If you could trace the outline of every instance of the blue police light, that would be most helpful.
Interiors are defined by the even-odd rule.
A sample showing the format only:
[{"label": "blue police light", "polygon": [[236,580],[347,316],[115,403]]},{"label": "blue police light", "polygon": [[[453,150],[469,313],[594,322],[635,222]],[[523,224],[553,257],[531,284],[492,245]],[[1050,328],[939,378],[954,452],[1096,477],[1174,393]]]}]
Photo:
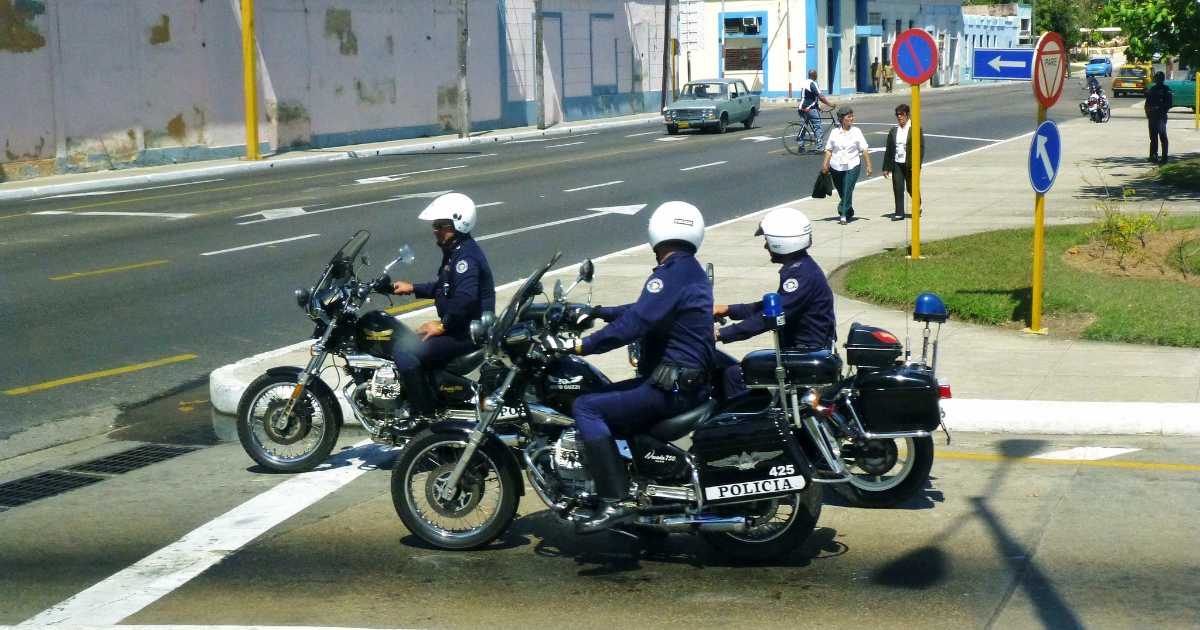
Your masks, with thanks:
[{"label": "blue police light", "polygon": [[781,303],[781,296],[777,293],[768,293],[763,296],[763,311],[764,317],[773,318],[779,317],[783,315],[783,311]]},{"label": "blue police light", "polygon": [[922,293],[917,297],[914,312],[914,321],[943,323],[948,320],[948,316],[946,308],[941,298],[935,294],[931,293]]}]

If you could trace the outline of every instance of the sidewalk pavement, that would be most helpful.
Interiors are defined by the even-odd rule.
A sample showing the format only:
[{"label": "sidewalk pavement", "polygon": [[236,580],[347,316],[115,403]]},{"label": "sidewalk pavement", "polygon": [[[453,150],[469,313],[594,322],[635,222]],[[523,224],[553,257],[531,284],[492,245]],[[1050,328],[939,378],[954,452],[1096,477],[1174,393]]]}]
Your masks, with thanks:
[{"label": "sidewalk pavement", "polygon": [[[938,375],[950,378],[955,398],[943,402],[948,427],[954,430],[1065,434],[1086,433],[1200,435],[1200,350],[1082,341],[1037,335],[952,321],[942,327]],[[1147,176],[1147,132],[1139,101],[1115,100],[1111,122],[1097,125],[1074,113],[1075,104],[1066,97],[1051,112],[1060,122],[1064,150],[1057,181],[1046,197],[1046,225],[1090,221],[1103,190],[1136,189],[1131,210],[1157,211],[1161,202],[1174,214],[1200,212],[1200,199],[1159,186]],[[1028,133],[982,148],[924,165],[922,172],[923,206],[931,212],[921,217],[922,242],[972,233],[1032,225],[1033,201],[1026,166],[1034,120],[1029,121]],[[541,135],[566,135],[600,127],[660,123],[656,114],[554,127],[548,130],[520,129],[474,135],[468,140],[446,137],[287,153],[257,163],[234,160],[54,177],[35,181],[0,183],[0,201],[134,184],[321,161],[434,149]],[[879,176],[859,183],[855,196],[858,220],[845,227],[836,223],[836,199],[800,198],[786,205],[803,210],[814,223],[813,256],[829,274],[852,259],[909,244],[910,222],[893,222],[881,216],[892,211],[891,185]],[[778,287],[777,267],[768,263],[759,238],[752,235],[763,211],[710,227],[698,258],[715,264],[718,303],[753,301]],[[635,299],[655,262],[648,245],[597,258],[594,304],[621,304]],[[302,365],[308,360],[308,341],[214,370],[209,382],[215,411],[233,414],[242,391],[251,380],[273,365]],[[920,330],[908,314],[841,297],[836,302],[840,339],[854,321],[880,326],[920,344]],[[1200,138],[1189,117],[1176,116],[1168,123],[1173,156],[1200,152]],[[623,350],[588,358],[615,381],[633,375]],[[721,346],[736,356],[770,344],[766,338]],[[412,325],[433,317],[431,308],[402,315]],[[576,273],[573,262],[552,273],[569,280]],[[515,282],[497,290],[502,304],[515,288]],[[895,96],[853,95],[854,100]],[[988,89],[985,85],[943,89]],[[572,297],[583,300],[583,286]],[[569,260],[571,243],[562,243]]]}]

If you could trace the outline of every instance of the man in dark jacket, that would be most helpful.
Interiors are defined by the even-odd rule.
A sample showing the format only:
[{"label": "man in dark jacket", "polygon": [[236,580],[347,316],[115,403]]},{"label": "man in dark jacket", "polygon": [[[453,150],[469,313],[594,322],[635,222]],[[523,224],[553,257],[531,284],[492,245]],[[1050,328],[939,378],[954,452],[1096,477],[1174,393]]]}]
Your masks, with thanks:
[{"label": "man in dark jacket", "polygon": [[[1166,165],[1168,158],[1167,113],[1173,105],[1173,95],[1171,89],[1164,84],[1165,72],[1159,71],[1154,74],[1154,84],[1149,88],[1144,107],[1148,121],[1149,134],[1150,140],[1149,161]],[[1161,153],[1158,149],[1161,141]]]},{"label": "man in dark jacket", "polygon": [[[883,161],[883,177],[891,179],[895,202],[895,211],[892,217],[893,222],[905,219],[904,205],[905,190],[911,197],[912,191],[912,156],[911,111],[908,105],[903,103],[894,108],[898,124],[889,131]],[[920,144],[920,156],[923,164],[925,153],[924,133],[922,129]]]},{"label": "man in dark jacket", "polygon": [[[823,271],[807,252],[812,243],[811,224],[804,214],[792,208],[781,208],[770,212],[764,217],[756,234],[765,236],[765,246],[773,263],[782,265],[778,290],[786,319],[781,339],[783,348],[810,352],[829,350],[836,334],[836,323],[833,294]],[[741,320],[735,324],[716,330],[716,339],[725,344],[753,337],[767,331],[763,315],[763,301],[752,303],[714,306],[714,316]],[[740,366],[732,366],[725,371],[723,379],[725,397],[733,396],[746,391]]]},{"label": "man in dark jacket", "polygon": [[412,416],[427,416],[435,410],[435,395],[425,372],[430,369],[440,367],[457,357],[472,351],[475,347],[470,338],[469,327],[471,320],[480,318],[484,312],[495,310],[495,288],[492,272],[481,249],[470,233],[476,221],[475,203],[468,197],[458,192],[439,196],[419,215],[420,219],[432,221],[435,237],[443,253],[436,280],[419,284],[398,281],[393,283],[393,294],[411,294],[420,299],[433,299],[439,319],[428,321],[417,328],[414,336],[396,341],[393,350],[393,357],[405,388]]}]

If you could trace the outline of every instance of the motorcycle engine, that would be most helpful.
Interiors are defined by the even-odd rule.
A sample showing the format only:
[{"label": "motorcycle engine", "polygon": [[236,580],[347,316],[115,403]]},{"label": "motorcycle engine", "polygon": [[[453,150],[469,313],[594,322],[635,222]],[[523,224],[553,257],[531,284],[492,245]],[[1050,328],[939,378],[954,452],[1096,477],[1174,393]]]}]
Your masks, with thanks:
[{"label": "motorcycle engine", "polygon": [[555,472],[562,484],[562,491],[564,495],[577,497],[584,493],[595,494],[594,482],[588,471],[582,445],[575,429],[566,429],[561,435],[555,444],[552,459]]},{"label": "motorcycle engine", "polygon": [[382,366],[374,372],[370,385],[366,389],[366,398],[370,405],[378,409],[396,409],[399,405],[402,392],[402,386],[397,380],[397,376],[393,367],[389,366]]}]

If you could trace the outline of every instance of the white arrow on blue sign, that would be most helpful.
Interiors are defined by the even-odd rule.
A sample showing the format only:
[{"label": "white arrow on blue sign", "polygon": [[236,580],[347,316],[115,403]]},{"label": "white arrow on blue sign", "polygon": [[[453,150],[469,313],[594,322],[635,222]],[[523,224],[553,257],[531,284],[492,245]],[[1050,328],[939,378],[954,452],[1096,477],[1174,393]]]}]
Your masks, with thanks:
[{"label": "white arrow on blue sign", "polygon": [[972,79],[1010,80],[1027,81],[1031,80],[1035,52],[1034,48],[1021,48],[999,49],[980,48],[973,51]]},{"label": "white arrow on blue sign", "polygon": [[1061,143],[1059,131],[1055,123],[1047,120],[1038,127],[1031,144],[1028,163],[1030,180],[1033,188],[1038,194],[1044,194],[1052,187],[1059,167],[1061,152]]}]

